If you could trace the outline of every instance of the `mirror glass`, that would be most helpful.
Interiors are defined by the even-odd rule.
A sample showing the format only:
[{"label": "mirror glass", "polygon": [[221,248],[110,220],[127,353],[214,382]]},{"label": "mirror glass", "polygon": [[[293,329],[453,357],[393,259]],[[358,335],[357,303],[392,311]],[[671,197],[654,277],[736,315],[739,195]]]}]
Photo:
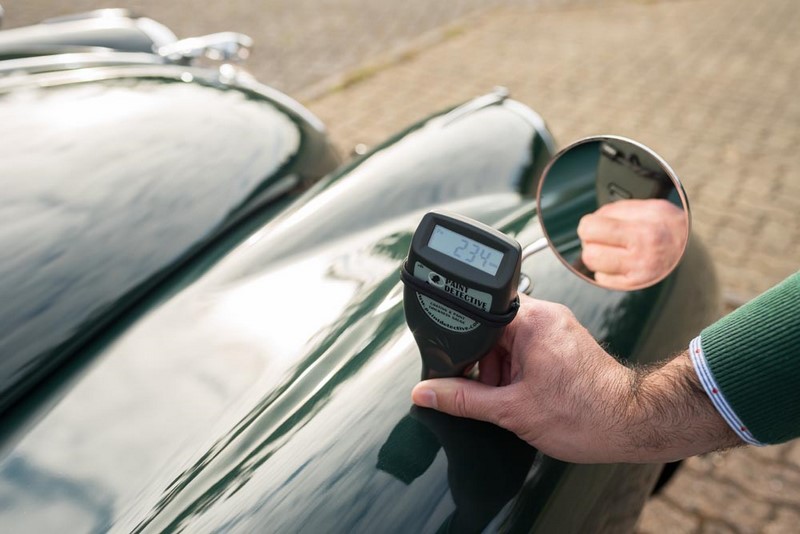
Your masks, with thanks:
[{"label": "mirror glass", "polygon": [[665,278],[679,263],[688,242],[690,219],[685,192],[676,175],[664,160],[648,147],[632,140],[614,136],[603,136],[582,139],[559,152],[547,166],[540,181],[537,199],[539,217],[548,241],[562,262],[580,276],[602,287],[619,290],[630,290],[648,287]]}]

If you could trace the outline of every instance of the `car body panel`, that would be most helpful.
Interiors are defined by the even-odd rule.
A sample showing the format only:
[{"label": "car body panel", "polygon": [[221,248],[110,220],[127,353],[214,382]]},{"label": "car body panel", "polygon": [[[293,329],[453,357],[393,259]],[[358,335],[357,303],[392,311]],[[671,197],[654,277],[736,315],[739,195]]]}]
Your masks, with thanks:
[{"label": "car body panel", "polygon": [[[83,351],[69,372],[50,379],[2,425],[4,456],[0,464],[0,521],[19,532],[112,530],[116,531],[215,530],[297,532],[342,531],[478,531],[482,529],[572,531],[634,521],[660,466],[575,466],[547,458],[498,427],[411,408],[408,394],[419,378],[420,358],[403,316],[399,270],[417,223],[428,209],[445,208],[485,222],[528,244],[542,236],[530,194],[551,151],[538,118],[513,101],[501,100],[465,113],[435,117],[416,125],[319,183],[294,204],[246,236],[235,234],[182,273]],[[647,362],[681,347],[715,310],[714,291],[697,292],[698,284],[715,287],[707,255],[695,244],[674,274],[653,288],[629,293],[606,291],[574,277],[547,249],[525,262],[522,271],[533,280],[532,295],[567,304],[590,332],[626,361]]]},{"label": "car body panel", "polygon": [[4,194],[0,206],[3,228],[0,234],[0,301],[0,411],[9,405],[31,385],[74,352],[158,280],[258,206],[262,209],[336,167],[337,159],[322,130],[268,95],[239,85],[216,83],[205,70],[167,67],[99,69],[3,79],[0,89],[0,156],[4,163],[0,178]]}]

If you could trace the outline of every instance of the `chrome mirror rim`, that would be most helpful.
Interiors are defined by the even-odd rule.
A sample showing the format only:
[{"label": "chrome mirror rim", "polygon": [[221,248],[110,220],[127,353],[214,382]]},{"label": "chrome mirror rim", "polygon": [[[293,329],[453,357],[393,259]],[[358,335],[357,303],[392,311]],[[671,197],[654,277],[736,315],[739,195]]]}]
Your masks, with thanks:
[{"label": "chrome mirror rim", "polygon": [[[576,140],[560,150],[552,157],[543,170],[537,187],[536,198],[536,211],[542,231],[548,245],[562,264],[574,274],[595,286],[614,291],[635,291],[651,287],[667,278],[678,266],[685,255],[691,233],[692,220],[690,206],[685,189],[676,172],[660,155],[651,148],[638,141],[623,136],[613,135],[593,135]],[[541,199],[543,185],[550,171],[556,162],[567,152],[574,148],[587,143],[604,141],[613,140],[631,144],[637,148],[645,151],[659,163],[674,185],[686,214],[686,232],[684,238],[683,250],[675,262],[658,278],[642,284],[622,289],[608,287],[578,271],[559,253],[549,234],[542,218]]]}]

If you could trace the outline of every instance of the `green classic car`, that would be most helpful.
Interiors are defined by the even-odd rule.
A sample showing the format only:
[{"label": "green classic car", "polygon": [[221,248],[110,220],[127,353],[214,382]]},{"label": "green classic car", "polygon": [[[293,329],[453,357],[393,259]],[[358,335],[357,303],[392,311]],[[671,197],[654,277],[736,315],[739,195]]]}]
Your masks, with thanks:
[{"label": "green classic car", "polygon": [[[0,525],[5,532],[436,532],[509,531],[564,532],[630,530],[661,471],[661,465],[572,465],[544,456],[512,434],[494,426],[411,407],[409,394],[420,375],[420,355],[405,322],[399,270],[418,222],[427,211],[442,208],[477,219],[528,245],[544,237],[534,199],[542,172],[557,148],[538,114],[499,91],[419,121],[361,157],[341,165],[320,121],[289,97],[260,84],[229,61],[248,43],[236,33],[179,41],[159,24],[114,10],[0,32],[0,218],[0,408]],[[644,290],[617,291],[601,288],[576,275],[546,247],[522,263],[523,291],[568,305],[593,335],[624,361],[642,363],[682,347],[717,311],[716,283],[710,259],[694,237],[678,265],[666,279]],[[195,66],[193,59],[203,55],[222,60],[214,67]]]}]

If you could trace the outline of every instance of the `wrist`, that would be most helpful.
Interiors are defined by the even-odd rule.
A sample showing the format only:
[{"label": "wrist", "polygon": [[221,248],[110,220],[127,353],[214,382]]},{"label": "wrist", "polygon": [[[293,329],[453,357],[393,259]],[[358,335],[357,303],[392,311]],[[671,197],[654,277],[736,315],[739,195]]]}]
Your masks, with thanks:
[{"label": "wrist", "polygon": [[598,421],[602,421],[602,425],[597,425],[597,434],[592,439],[596,446],[602,443],[607,447],[605,454],[607,462],[636,462],[629,457],[635,450],[630,439],[632,422],[641,420],[640,411],[634,399],[634,392],[639,375],[638,371],[621,364],[615,360],[604,371],[602,381],[602,394],[593,413],[600,414]]},{"label": "wrist", "polygon": [[634,376],[631,385],[627,424],[625,430],[624,461],[640,463],[672,461],[716,450],[738,446],[743,444],[716,410],[703,389],[690,360],[688,353],[684,352],[656,369],[633,369]]}]

